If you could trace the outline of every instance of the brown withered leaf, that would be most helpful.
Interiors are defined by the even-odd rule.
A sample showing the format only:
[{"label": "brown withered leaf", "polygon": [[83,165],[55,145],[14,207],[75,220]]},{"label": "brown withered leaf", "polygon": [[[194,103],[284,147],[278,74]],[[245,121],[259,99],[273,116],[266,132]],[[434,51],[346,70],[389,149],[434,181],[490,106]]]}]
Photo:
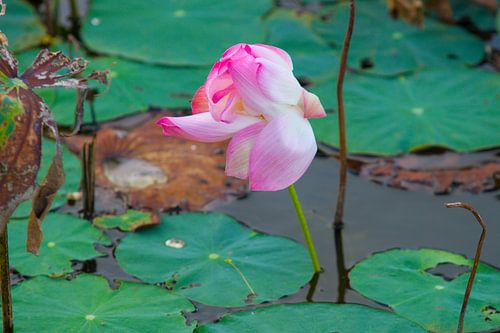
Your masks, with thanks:
[{"label": "brown withered leaf", "polygon": [[454,21],[453,16],[452,8],[450,3],[449,0],[427,0],[426,5],[425,3],[426,10],[435,12],[441,20],[447,23],[451,23]]},{"label": "brown withered leaf", "polygon": [[[125,130],[113,128],[104,128],[97,132],[97,140],[95,160],[97,185],[120,191],[128,196],[129,205],[135,209],[143,209],[166,210],[177,207],[187,210],[197,210],[216,199],[224,199],[232,195],[236,196],[245,194],[247,182],[226,176],[224,172],[224,165],[225,161],[224,150],[227,143],[201,143],[163,136],[161,131],[155,123],[162,114],[130,130]],[[91,138],[79,135],[66,139],[69,148],[75,152],[80,154],[84,142]]]},{"label": "brown withered leaf", "polygon": [[0,223],[6,224],[8,219],[19,203],[29,198],[35,188],[35,182],[40,163],[42,119],[39,110],[43,102],[38,96],[32,93],[27,85],[21,80],[17,78],[17,62],[11,54],[4,47],[0,47],[0,97],[1,101],[0,114],[1,121],[0,126],[0,204],[1,218]]},{"label": "brown withered leaf", "polygon": [[[58,87],[86,89],[88,80],[99,78],[104,75],[96,72],[85,78],[73,78],[85,69],[86,63],[79,59],[70,60],[60,52],[41,51],[32,64],[22,75],[18,76],[17,62],[4,45],[0,47],[0,121],[0,226],[4,227],[15,208],[34,192],[33,207],[28,228],[27,249],[31,252],[37,254],[42,237],[41,230],[41,224],[53,201],[55,194],[64,181],[64,176],[60,151],[58,130],[48,107],[43,101],[32,89],[43,87]],[[45,179],[39,187],[35,183],[40,164],[42,127],[45,125],[50,129],[56,141],[57,151]]]},{"label": "brown withered leaf", "polygon": [[419,27],[423,27],[424,19],[424,6],[421,0],[388,0],[387,3],[389,12],[392,17],[398,18],[402,18],[409,23],[415,25]]},{"label": "brown withered leaf", "polygon": [[41,185],[37,189],[32,197],[33,201],[33,208],[31,212],[28,225],[27,250],[33,253],[37,253],[42,241],[42,232],[41,225],[50,208],[59,188],[63,185],[65,176],[62,161],[61,151],[59,146],[57,146],[56,151],[48,171]]},{"label": "brown withered leaf", "polygon": [[[377,183],[407,190],[429,190],[439,194],[455,192],[469,192],[476,193],[500,189],[500,149],[467,153],[458,153],[450,151],[436,151],[432,154],[410,154],[394,157],[381,157],[362,155],[349,155],[348,160],[348,166],[350,170]],[[328,156],[338,158],[338,150],[320,143],[319,150]]]},{"label": "brown withered leaf", "polygon": [[495,180],[496,175],[500,175],[500,158],[493,152],[481,152],[470,154],[459,154],[450,152],[435,156],[427,156],[409,155],[392,159],[379,159],[375,162],[363,165],[360,170],[360,174],[378,182],[394,187],[413,190],[429,189],[436,193],[449,193],[453,191],[462,191],[476,193],[498,189],[499,184]]}]

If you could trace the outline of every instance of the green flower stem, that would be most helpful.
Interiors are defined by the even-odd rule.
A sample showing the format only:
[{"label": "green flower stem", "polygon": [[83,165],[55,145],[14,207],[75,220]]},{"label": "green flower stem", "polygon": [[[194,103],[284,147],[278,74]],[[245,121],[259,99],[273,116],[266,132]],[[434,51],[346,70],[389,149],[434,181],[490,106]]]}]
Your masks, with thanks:
[{"label": "green flower stem", "polygon": [[321,268],[311,236],[305,215],[304,214],[298,197],[295,188],[293,184],[288,187],[290,196],[292,201],[303,232],[312,262],[315,273],[321,272]]}]

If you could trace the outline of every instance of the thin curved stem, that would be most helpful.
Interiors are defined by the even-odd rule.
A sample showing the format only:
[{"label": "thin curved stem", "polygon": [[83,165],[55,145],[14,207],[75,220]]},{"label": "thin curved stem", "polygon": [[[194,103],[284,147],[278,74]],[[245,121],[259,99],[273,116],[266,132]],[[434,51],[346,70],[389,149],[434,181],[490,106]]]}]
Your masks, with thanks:
[{"label": "thin curved stem", "polygon": [[342,224],[347,173],[347,149],[346,138],[345,117],[343,95],[343,83],[346,69],[346,65],[349,48],[354,26],[355,12],[355,0],[350,0],[350,8],[348,25],[343,45],[340,62],[337,83],[338,118],[339,134],[339,157],[340,163],[339,184],[334,224],[338,229]]},{"label": "thin curved stem", "polygon": [[462,333],[463,331],[464,321],[468,302],[472,289],[480,258],[482,249],[486,234],[486,226],[478,212],[474,208],[468,204],[461,202],[456,202],[452,203],[446,203],[444,207],[451,208],[463,208],[469,210],[474,216],[482,228],[482,232],[476,248],[476,251],[472,269],[471,270],[464,297],[461,310],[457,329],[457,333]]},{"label": "thin curved stem", "polygon": [[313,265],[315,273],[321,272],[321,268],[314,245],[312,239],[307,222],[306,218],[304,214],[298,197],[295,188],[293,184],[288,187],[290,196],[292,201],[299,221],[301,226],[302,230],[309,252]]},{"label": "thin curved stem", "polygon": [[2,304],[3,332],[8,333],[13,333],[13,323],[12,302],[10,280],[10,275],[9,260],[8,247],[7,224],[5,223],[1,225],[0,236],[0,281]]}]

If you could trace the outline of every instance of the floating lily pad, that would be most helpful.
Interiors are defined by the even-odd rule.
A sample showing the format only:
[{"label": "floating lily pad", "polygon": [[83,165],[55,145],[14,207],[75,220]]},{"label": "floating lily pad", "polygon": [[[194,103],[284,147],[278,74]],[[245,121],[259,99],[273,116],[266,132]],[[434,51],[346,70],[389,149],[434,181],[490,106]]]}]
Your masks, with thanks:
[{"label": "floating lily pad", "polygon": [[292,58],[294,65],[294,72],[296,76],[303,77],[310,79],[330,78],[336,76],[338,69],[338,55],[325,41],[320,38],[311,30],[310,25],[313,18],[312,14],[306,13],[298,14],[294,11],[290,10],[278,9],[273,12],[266,21],[269,31],[268,43],[286,50]]},{"label": "floating lily pad", "polygon": [[[435,70],[424,71],[411,76],[390,79],[352,75],[345,83],[344,98],[345,102],[348,149],[350,153],[362,153],[386,155],[392,155],[432,146],[443,146],[461,152],[494,147],[500,145],[500,100],[498,93],[500,86],[500,77],[495,74],[469,69]],[[311,120],[318,140],[334,146],[338,145],[337,115],[330,114],[325,118]]]},{"label": "floating lily pad", "polygon": [[386,311],[373,309],[362,305],[352,304],[310,303],[300,304],[279,304],[231,314],[225,316],[216,323],[204,325],[196,329],[195,333],[256,333],[279,332],[295,333],[312,332],[340,332],[344,333],[373,332],[397,333],[402,332],[408,333],[413,332],[425,332],[421,327],[405,319]]},{"label": "floating lily pad", "polygon": [[[460,255],[444,251],[432,249],[408,250],[394,249],[374,255],[357,264],[350,273],[351,286],[363,295],[378,302],[389,305],[398,314],[421,325],[428,330],[434,332],[452,332],[456,329],[469,273],[465,273],[451,280],[431,274],[428,270],[433,268],[442,263],[447,263],[472,267],[472,261]],[[468,306],[465,321],[464,332],[474,332],[490,330],[496,330],[500,328],[500,283],[500,271],[480,262]]]},{"label": "floating lily pad", "polygon": [[[97,58],[91,61],[89,69],[103,70],[110,69],[110,83],[109,90],[96,98],[95,103],[96,112],[98,121],[107,120],[139,111],[144,111],[150,106],[169,108],[190,107],[190,102],[194,93],[204,82],[209,72],[209,68],[190,68],[158,66],[139,63],[118,58]],[[104,86],[98,86],[100,92],[106,91]],[[126,6],[122,2],[121,6]]]},{"label": "floating lily pad", "polygon": [[[258,303],[275,299],[295,292],[312,277],[312,266],[306,250],[300,244],[285,238],[262,234],[244,227],[231,218],[221,214],[208,214],[194,213],[175,216],[164,216],[159,226],[127,235],[121,242],[116,251],[116,256],[122,268],[128,273],[150,283],[164,283],[175,292],[201,303],[219,306],[241,306],[247,303]],[[241,272],[257,295],[252,296],[242,277],[235,267]],[[231,259],[233,266],[224,260]]]},{"label": "floating lily pad", "polygon": [[[408,24],[402,20],[394,20],[388,14],[385,0],[366,0],[357,2],[356,22],[349,52],[348,65],[353,68],[360,69],[376,74],[391,75],[414,70],[426,66],[444,66],[462,64],[476,64],[482,59],[484,52],[484,46],[481,40],[458,27],[443,24],[430,18],[425,20],[425,26],[423,30]],[[342,2],[335,6],[327,7],[322,16],[313,23],[313,27],[321,36],[341,49],[347,25],[349,2]]]},{"label": "floating lily pad", "polygon": [[88,275],[80,275],[76,279],[69,281],[62,279],[52,279],[45,277],[38,277],[24,282],[13,289],[13,301],[16,332],[33,332],[35,327],[37,333],[76,332],[105,332],[109,333],[136,332],[172,332],[185,333],[192,332],[193,328],[187,326],[181,311],[194,311],[193,305],[183,297],[173,295],[158,287],[126,282],[121,283],[117,290],[111,290],[106,280],[100,277]]},{"label": "floating lily pad", "polygon": [[158,223],[157,219],[151,212],[147,212],[132,210],[128,210],[125,214],[119,215],[109,215],[98,217],[93,220],[93,224],[96,226],[108,229],[114,228],[118,228],[123,231],[134,231],[141,227],[153,225]]},{"label": "floating lily pad", "polygon": [[[272,8],[272,0],[234,0],[229,2],[225,0],[196,0],[166,1],[162,0],[146,1],[127,1],[100,0],[91,2],[90,10],[82,30],[83,41],[95,51],[147,62],[175,65],[210,65],[220,58],[223,51],[232,45],[244,41],[248,43],[263,42],[265,35],[265,30],[261,22],[262,15]],[[173,77],[174,82],[180,77]],[[163,84],[170,80],[165,78]]]},{"label": "floating lily pad", "polygon": [[26,241],[27,219],[21,220],[11,220],[8,225],[9,237],[10,258],[11,264],[17,271],[24,275],[30,276],[41,275],[63,275],[61,274],[72,272],[71,260],[85,260],[104,255],[94,249],[94,243],[110,244],[110,242],[104,234],[91,226],[88,222],[65,214],[49,213],[42,224],[43,238],[38,257],[26,251]]},{"label": "floating lily pad", "polygon": [[[53,208],[57,207],[67,202],[67,197],[69,193],[78,191],[79,189],[81,176],[81,164],[79,159],[64,146],[61,145],[63,161],[63,166],[65,174],[65,184],[59,189],[52,205]],[[55,142],[48,139],[42,139],[42,151],[41,166],[37,178],[38,183],[42,182],[47,172],[55,152]],[[16,218],[20,218],[29,216],[32,208],[32,204],[31,200],[28,200],[19,205],[12,217]]]},{"label": "floating lily pad", "polygon": [[23,0],[13,0],[5,3],[6,5],[6,11],[5,15],[0,17],[1,31],[7,36],[9,43],[9,48],[14,51],[18,51],[30,48],[39,44],[45,34],[45,30],[38,17],[33,7]]}]

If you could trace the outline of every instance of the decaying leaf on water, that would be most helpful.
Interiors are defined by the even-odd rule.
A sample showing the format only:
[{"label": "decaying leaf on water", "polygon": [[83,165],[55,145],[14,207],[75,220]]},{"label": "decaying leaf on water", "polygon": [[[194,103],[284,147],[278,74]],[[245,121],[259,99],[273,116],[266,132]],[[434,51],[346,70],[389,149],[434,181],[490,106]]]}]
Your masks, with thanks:
[{"label": "decaying leaf on water", "polygon": [[[51,205],[57,191],[64,181],[64,173],[62,168],[61,153],[59,145],[59,132],[47,105],[32,89],[36,88],[59,87],[79,89],[79,94],[84,95],[86,91],[87,81],[97,79],[104,83],[105,79],[102,73],[94,72],[87,77],[79,78],[73,77],[85,70],[87,63],[79,58],[71,60],[60,52],[41,51],[27,70],[22,74],[18,75],[17,61],[7,49],[6,44],[1,44],[0,50],[0,227],[4,228],[11,214],[19,204],[33,195],[33,206],[28,227],[27,248],[32,253],[37,253],[42,238],[41,229],[41,224]],[[35,183],[40,164],[42,131],[44,125],[50,130],[56,142],[56,153],[53,158],[49,171],[40,186]],[[80,104],[76,111],[76,120],[81,119],[82,108]],[[73,132],[77,131],[80,124],[77,120]]]},{"label": "decaying leaf on water", "polygon": [[[438,194],[457,192],[463,192],[480,193],[484,191],[492,191],[500,189],[500,152],[497,148],[493,150],[462,154],[447,151],[441,154],[431,155],[421,155],[411,154],[395,157],[385,158],[356,155],[351,156],[349,160],[350,166],[361,176],[366,177],[375,182],[394,187],[409,190],[417,190],[426,189]],[[323,146],[322,150],[329,154],[333,153]]]},{"label": "decaying leaf on water", "polygon": [[123,231],[135,231],[142,228],[154,225],[160,224],[160,216],[155,212],[151,211],[147,211],[127,210],[127,212],[123,214],[119,215],[106,215],[97,217],[93,219],[93,225],[103,228],[107,229],[118,228]]},{"label": "decaying leaf on water", "polygon": [[[409,23],[420,27],[424,27],[424,13],[433,13],[442,21],[451,24],[457,21],[459,18],[457,14],[454,10],[455,2],[448,0],[387,0],[387,5],[389,13],[396,18],[401,18]],[[464,4],[468,1],[472,7],[476,7],[481,6],[495,14],[498,7],[497,0],[464,0],[460,3]]]},{"label": "decaying leaf on water", "polygon": [[[135,209],[145,209],[162,210],[179,207],[184,210],[197,210],[217,199],[224,199],[230,195],[238,196],[245,193],[246,182],[226,176],[224,172],[224,165],[225,161],[224,152],[225,143],[203,143],[193,142],[176,138],[164,138],[155,124],[155,118],[151,117],[145,123],[129,130],[119,129],[121,125],[115,124],[111,127],[104,128],[97,132],[97,140],[95,160],[96,170],[96,184],[125,194],[128,198],[129,205]],[[66,139],[69,148],[75,152],[80,152],[83,144],[89,137],[79,135]],[[128,119],[122,119],[125,124]]]},{"label": "decaying leaf on water", "polygon": [[398,18],[400,17],[411,24],[418,25],[416,26],[422,27],[424,22],[424,6],[421,0],[389,0],[387,1],[389,13],[394,17]]}]

